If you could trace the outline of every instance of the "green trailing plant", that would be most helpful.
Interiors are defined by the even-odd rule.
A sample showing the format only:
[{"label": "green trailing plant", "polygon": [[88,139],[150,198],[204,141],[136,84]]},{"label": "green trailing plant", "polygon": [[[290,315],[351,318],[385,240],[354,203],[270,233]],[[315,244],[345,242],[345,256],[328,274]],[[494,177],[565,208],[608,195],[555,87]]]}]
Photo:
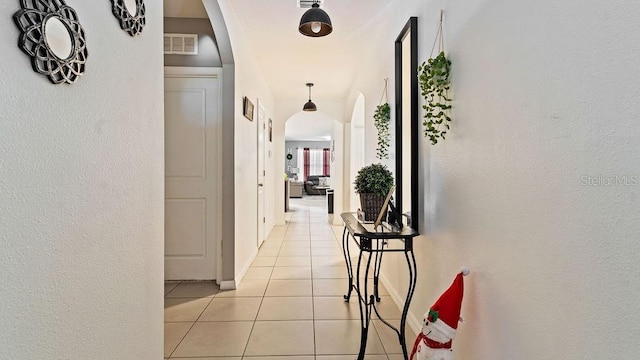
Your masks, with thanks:
[{"label": "green trailing plant", "polygon": [[388,159],[389,154],[390,138],[389,124],[390,122],[390,107],[388,103],[384,103],[376,107],[374,114],[374,123],[377,130],[378,136],[378,146],[376,150],[376,157],[381,160]]},{"label": "green trailing plant", "polygon": [[450,88],[450,75],[451,61],[445,56],[444,52],[440,52],[438,56],[429,59],[421,64],[418,69],[418,78],[421,89],[421,93],[425,100],[423,117],[424,133],[425,137],[429,137],[432,145],[436,145],[439,139],[445,139],[448,130],[450,130],[450,123],[452,120],[450,116],[451,100],[448,95]]},{"label": "green trailing plant", "polygon": [[392,174],[385,165],[379,164],[371,164],[360,169],[357,174],[354,183],[354,188],[356,193],[361,194],[374,194],[382,196],[385,196],[394,183],[394,178]]}]

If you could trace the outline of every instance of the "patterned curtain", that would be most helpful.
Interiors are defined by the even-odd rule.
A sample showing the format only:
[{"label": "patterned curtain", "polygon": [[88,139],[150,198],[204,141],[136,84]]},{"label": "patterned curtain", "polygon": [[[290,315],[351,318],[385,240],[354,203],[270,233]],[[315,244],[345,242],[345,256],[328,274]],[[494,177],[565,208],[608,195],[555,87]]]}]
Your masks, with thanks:
[{"label": "patterned curtain", "polygon": [[303,164],[304,168],[304,173],[303,171],[304,176],[303,180],[306,182],[310,174],[310,149],[308,148],[304,148],[303,152],[304,156],[304,160]]},{"label": "patterned curtain", "polygon": [[323,175],[326,176],[330,176],[330,149],[328,148],[324,148],[323,151]]}]

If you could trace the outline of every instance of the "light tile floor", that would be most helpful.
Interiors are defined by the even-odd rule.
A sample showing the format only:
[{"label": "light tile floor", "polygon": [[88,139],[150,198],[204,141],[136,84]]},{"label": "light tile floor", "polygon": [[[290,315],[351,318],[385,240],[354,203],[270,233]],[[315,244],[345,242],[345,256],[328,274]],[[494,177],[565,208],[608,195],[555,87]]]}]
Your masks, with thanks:
[{"label": "light tile floor", "polygon": [[[347,275],[340,243],[342,228],[330,226],[326,209],[326,198],[322,196],[291,199],[291,212],[287,214],[287,225],[275,227],[265,242],[237,290],[221,291],[213,282],[165,282],[165,340],[164,351],[166,359],[233,360],[356,360],[360,338],[360,325],[358,303],[354,296],[348,304],[342,298],[347,289]],[[398,360],[402,358],[396,335],[378,320],[374,320],[369,332],[366,360]],[[383,317],[397,326],[401,313],[383,288],[378,309]],[[415,336],[408,327],[407,343],[412,344]]]}]

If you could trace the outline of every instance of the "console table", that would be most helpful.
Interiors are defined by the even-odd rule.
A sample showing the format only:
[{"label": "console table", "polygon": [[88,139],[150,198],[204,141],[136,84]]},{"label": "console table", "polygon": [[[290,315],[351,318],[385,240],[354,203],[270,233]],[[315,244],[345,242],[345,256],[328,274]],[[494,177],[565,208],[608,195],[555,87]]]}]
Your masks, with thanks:
[{"label": "console table", "polygon": [[[406,320],[411,300],[415,290],[417,273],[415,257],[413,250],[413,238],[419,235],[418,232],[406,226],[400,229],[389,226],[379,226],[378,229],[373,229],[373,224],[363,224],[357,218],[355,213],[342,213],[341,217],[345,224],[342,241],[344,256],[349,277],[347,294],[343,296],[346,302],[350,301],[352,290],[356,292],[359,302],[361,329],[361,339],[358,360],[364,360],[369,327],[373,310],[381,321],[398,335],[398,339],[403,351],[404,359],[408,360],[408,356],[405,335]],[[395,327],[381,317],[375,304],[380,301],[378,289],[378,283],[383,254],[387,252],[402,252],[407,262],[409,273],[409,285],[403,308],[399,329]],[[351,236],[359,249],[359,253],[355,279],[353,272],[349,246]],[[373,294],[369,294],[368,283],[369,274],[371,267],[373,257]],[[390,241],[398,241],[403,244],[403,248],[391,249],[387,246]],[[363,259],[363,253],[368,253],[363,277],[361,277],[361,266]]]}]

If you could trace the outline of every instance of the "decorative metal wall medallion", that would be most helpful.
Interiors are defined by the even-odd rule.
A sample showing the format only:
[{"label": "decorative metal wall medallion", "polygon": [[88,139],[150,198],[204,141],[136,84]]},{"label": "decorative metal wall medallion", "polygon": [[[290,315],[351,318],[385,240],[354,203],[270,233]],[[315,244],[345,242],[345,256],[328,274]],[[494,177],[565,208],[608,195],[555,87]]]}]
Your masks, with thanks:
[{"label": "decorative metal wall medallion", "polygon": [[[141,33],[145,25],[145,9],[144,0],[111,0],[113,13],[120,22],[120,27],[132,36],[136,36]],[[135,10],[133,8],[135,4]]]},{"label": "decorative metal wall medallion", "polygon": [[47,76],[52,83],[57,84],[65,83],[72,84],[84,73],[88,54],[86,46],[85,34],[75,11],[62,0],[20,0],[20,10],[14,14],[14,20],[21,32],[18,44],[21,49],[31,57],[34,71]]}]

